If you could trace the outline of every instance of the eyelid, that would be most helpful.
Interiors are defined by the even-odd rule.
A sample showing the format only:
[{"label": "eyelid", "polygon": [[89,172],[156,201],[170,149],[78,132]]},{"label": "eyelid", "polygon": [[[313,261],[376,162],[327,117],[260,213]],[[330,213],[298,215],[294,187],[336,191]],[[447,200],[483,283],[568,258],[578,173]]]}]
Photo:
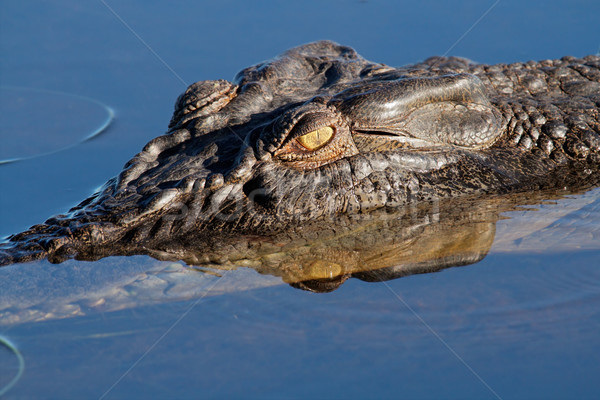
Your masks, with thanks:
[{"label": "eyelid", "polygon": [[290,140],[328,126],[333,126],[335,123],[335,119],[329,114],[325,112],[314,112],[303,115],[296,123],[289,133],[287,139]]}]

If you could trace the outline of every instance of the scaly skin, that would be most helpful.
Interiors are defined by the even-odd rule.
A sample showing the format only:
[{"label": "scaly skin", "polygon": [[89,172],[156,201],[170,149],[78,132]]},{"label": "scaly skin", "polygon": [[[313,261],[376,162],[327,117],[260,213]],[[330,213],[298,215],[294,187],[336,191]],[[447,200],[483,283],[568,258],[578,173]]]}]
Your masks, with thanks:
[{"label": "scaly skin", "polygon": [[177,102],[168,133],[151,141],[126,165],[121,175],[108,181],[100,191],[69,211],[12,237],[0,246],[0,265],[44,258],[56,263],[70,257],[92,259],[114,254],[131,254],[164,251],[186,244],[192,246],[242,234],[268,234],[299,229],[308,222],[335,220],[337,216],[363,214],[382,208],[394,209],[447,198],[557,187],[588,187],[596,184],[600,161],[600,58],[596,56],[490,66],[471,63],[466,59],[437,57],[398,69],[364,60],[353,49],[330,42],[316,42],[289,50],[273,60],[242,70],[233,81],[202,81],[190,86]]}]

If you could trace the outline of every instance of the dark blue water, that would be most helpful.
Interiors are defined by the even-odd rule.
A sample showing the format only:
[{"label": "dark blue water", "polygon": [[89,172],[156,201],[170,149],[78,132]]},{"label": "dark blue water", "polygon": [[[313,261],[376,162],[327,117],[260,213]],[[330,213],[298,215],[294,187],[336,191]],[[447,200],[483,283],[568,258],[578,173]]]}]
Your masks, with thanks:
[{"label": "dark blue water", "polygon": [[[598,190],[560,203],[558,214],[514,213],[515,219],[501,222],[491,254],[476,265],[378,283],[349,280],[332,294],[313,294],[293,289],[277,279],[246,270],[232,271],[223,280],[208,277],[200,283],[179,266],[142,257],[105,259],[95,263],[71,261],[55,267],[45,262],[3,268],[0,273],[0,334],[13,342],[26,360],[24,374],[6,398],[306,398],[593,398],[600,393],[600,336],[600,251],[594,227],[600,225]],[[600,47],[600,4],[596,1],[529,1],[417,2],[350,1],[274,3],[216,2],[49,2],[33,0],[0,5],[1,160],[28,158],[0,165],[0,236],[20,231],[76,204],[116,173],[147,141],[165,131],[177,95],[195,80],[232,78],[239,69],[271,57],[292,46],[319,39],[330,39],[356,48],[365,58],[396,66],[447,53],[487,63],[525,61],[597,53]],[[564,246],[540,247],[535,233],[515,242],[511,234],[519,225],[538,226]],[[16,373],[16,356],[0,346],[0,390]],[[189,286],[171,294],[159,278],[170,274]],[[83,140],[107,123],[107,109],[114,109],[117,117],[93,139]],[[6,304],[6,289],[19,304]],[[22,107],[7,100],[18,96]]]}]

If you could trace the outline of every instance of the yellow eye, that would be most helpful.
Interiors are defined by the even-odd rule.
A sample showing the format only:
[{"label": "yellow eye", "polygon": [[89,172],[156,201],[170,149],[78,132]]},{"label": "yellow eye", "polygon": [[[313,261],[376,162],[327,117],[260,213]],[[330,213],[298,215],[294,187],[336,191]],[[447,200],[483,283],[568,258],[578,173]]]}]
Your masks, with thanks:
[{"label": "yellow eye", "polygon": [[330,126],[326,126],[310,132],[306,134],[296,138],[297,142],[307,149],[310,150],[316,150],[324,146],[332,138],[334,133],[334,129]]}]

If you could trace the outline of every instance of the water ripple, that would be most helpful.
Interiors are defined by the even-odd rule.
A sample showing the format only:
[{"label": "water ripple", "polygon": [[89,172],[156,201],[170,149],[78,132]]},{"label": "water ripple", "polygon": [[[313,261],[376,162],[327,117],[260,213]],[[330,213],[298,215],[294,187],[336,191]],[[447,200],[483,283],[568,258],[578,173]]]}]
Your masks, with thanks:
[{"label": "water ripple", "polygon": [[95,99],[83,96],[56,91],[42,89],[10,86],[1,86],[0,91],[0,108],[2,112],[0,119],[0,138],[2,142],[0,149],[0,165],[47,155],[62,151],[87,141],[105,132],[115,117],[115,113],[113,109]]}]

